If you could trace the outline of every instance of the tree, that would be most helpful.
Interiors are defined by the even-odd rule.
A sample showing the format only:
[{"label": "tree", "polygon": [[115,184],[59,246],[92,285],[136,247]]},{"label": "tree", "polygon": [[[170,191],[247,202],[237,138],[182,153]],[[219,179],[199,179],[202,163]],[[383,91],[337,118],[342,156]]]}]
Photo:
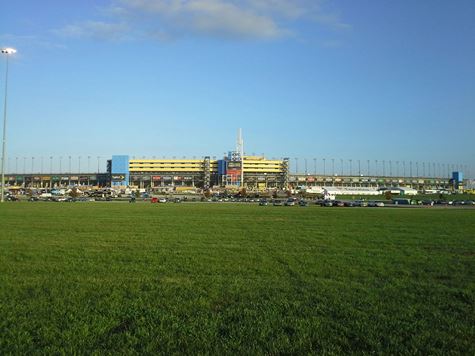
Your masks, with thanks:
[{"label": "tree", "polygon": [[387,200],[391,200],[392,199],[392,195],[391,191],[387,190],[384,195],[385,195],[385,199]]}]

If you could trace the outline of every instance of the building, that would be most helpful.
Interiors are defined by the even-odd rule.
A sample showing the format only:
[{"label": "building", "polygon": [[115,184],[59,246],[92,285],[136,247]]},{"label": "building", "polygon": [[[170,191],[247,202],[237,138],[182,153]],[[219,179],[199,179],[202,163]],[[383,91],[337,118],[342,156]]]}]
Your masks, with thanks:
[{"label": "building", "polygon": [[264,190],[269,188],[286,189],[288,182],[288,159],[270,160],[262,156],[243,156],[243,159],[236,159],[232,153],[220,160],[212,159],[208,156],[201,159],[151,159],[147,158],[137,159],[131,159],[126,155],[113,156],[110,164],[111,186],[131,186],[148,189],[183,188],[201,188],[205,189],[218,186],[233,189],[239,189],[243,187],[253,190]]}]

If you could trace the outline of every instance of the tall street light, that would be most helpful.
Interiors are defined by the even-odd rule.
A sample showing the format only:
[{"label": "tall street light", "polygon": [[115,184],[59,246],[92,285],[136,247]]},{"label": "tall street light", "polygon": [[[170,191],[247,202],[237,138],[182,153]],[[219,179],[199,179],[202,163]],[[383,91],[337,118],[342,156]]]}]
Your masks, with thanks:
[{"label": "tall street light", "polygon": [[1,51],[2,54],[6,55],[6,64],[5,85],[4,108],[3,129],[2,152],[2,158],[1,181],[1,199],[0,197],[1,202],[4,202],[5,188],[5,180],[4,176],[5,172],[5,167],[6,145],[6,134],[7,112],[7,99],[8,79],[9,57],[17,51],[13,48],[2,48]]}]

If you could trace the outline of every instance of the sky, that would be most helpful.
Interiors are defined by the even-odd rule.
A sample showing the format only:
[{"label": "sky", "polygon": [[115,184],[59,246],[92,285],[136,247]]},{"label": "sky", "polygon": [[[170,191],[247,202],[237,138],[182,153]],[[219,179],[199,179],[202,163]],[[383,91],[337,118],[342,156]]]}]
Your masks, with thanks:
[{"label": "sky", "polygon": [[[18,52],[9,58],[7,144],[8,170],[47,170],[48,165],[67,165],[66,157],[72,156],[72,165],[79,165],[79,157],[92,166],[99,155],[101,168],[113,153],[141,157],[221,156],[234,148],[238,127],[243,129],[245,153],[279,157],[299,158],[301,171],[306,158],[309,171],[321,171],[324,157],[328,171],[331,157],[348,169],[349,161],[371,162],[374,171],[378,162],[417,162],[421,165],[455,164],[472,175],[475,169],[475,1],[471,0],[371,0],[95,0],[72,1],[56,0],[16,0],[1,3],[0,46],[16,48]],[[0,69],[0,94],[4,95],[6,60],[2,57]]]}]

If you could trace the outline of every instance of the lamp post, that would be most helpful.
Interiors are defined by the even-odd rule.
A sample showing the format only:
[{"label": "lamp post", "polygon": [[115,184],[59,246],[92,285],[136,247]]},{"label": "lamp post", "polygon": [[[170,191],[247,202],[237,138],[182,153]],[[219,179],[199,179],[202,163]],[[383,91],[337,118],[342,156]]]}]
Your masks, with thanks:
[{"label": "lamp post", "polygon": [[2,151],[1,186],[1,197],[0,199],[2,203],[4,202],[5,188],[5,180],[4,176],[5,172],[5,167],[6,145],[6,134],[7,112],[7,101],[8,79],[9,57],[17,51],[12,48],[2,48],[1,53],[6,55],[6,61],[5,84],[4,106],[3,129]]}]

